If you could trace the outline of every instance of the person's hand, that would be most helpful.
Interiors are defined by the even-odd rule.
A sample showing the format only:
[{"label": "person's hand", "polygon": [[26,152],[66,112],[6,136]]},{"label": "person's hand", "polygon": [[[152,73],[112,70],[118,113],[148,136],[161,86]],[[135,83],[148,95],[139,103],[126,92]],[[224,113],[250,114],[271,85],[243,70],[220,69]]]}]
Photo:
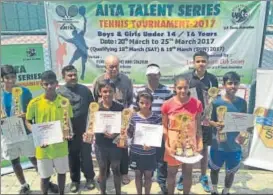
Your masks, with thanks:
[{"label": "person's hand", "polygon": [[150,150],[151,148],[151,147],[144,144],[143,149],[146,150]]},{"label": "person's hand", "polygon": [[93,143],[94,134],[93,133],[89,133],[85,132],[83,135],[83,142],[91,144]]},{"label": "person's hand", "polygon": [[17,115],[16,116],[20,118],[25,118],[26,114],[27,113],[21,113]]},{"label": "person's hand", "polygon": [[165,149],[169,155],[175,155],[176,151],[176,150],[169,147],[165,147]]},{"label": "person's hand", "polygon": [[214,127],[218,130],[216,131],[222,131],[224,127],[224,124],[221,122],[215,122],[215,123]]},{"label": "person's hand", "polygon": [[72,136],[70,135],[66,136],[63,138],[66,140],[71,140],[72,138]]},{"label": "person's hand", "polygon": [[203,149],[203,139],[201,138],[197,138],[197,146],[196,151],[197,153],[201,153],[201,152]]},{"label": "person's hand", "polygon": [[39,147],[44,148],[48,147],[48,144],[44,144]]}]

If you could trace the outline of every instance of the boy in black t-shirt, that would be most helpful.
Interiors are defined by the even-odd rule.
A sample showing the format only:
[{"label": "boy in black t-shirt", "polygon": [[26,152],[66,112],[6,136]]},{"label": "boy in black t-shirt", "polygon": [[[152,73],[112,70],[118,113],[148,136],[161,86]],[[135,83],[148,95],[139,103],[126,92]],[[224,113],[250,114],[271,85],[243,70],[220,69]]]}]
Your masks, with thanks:
[{"label": "boy in black t-shirt", "polygon": [[[114,177],[114,182],[116,194],[121,194],[121,182],[120,163],[122,155],[121,148],[118,148],[116,144],[113,143],[113,141],[119,134],[100,133],[96,133],[95,136],[96,141],[95,146],[95,152],[96,156],[99,166],[101,178],[100,184],[101,194],[106,194],[107,167],[108,161],[110,161],[112,170]],[[124,107],[120,104],[114,101],[113,100],[113,96],[115,92],[115,85],[109,80],[102,80],[98,86],[100,95],[102,98],[102,102],[99,103],[99,111],[106,111],[121,112]],[[86,132],[83,139],[86,140]]]}]

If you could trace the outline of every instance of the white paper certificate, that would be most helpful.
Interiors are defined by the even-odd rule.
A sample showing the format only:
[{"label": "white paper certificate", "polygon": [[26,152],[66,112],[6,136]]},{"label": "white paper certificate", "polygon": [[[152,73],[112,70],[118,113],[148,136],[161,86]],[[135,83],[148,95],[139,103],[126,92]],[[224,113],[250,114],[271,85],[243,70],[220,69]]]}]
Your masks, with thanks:
[{"label": "white paper certificate", "polygon": [[223,132],[235,132],[246,131],[248,127],[253,127],[254,123],[254,115],[250,114],[242,113],[231,112],[227,112],[225,115],[224,122],[225,126],[224,127]]},{"label": "white paper certificate", "polygon": [[25,141],[28,139],[28,136],[27,136],[25,127],[22,118],[16,117],[17,116],[13,116],[7,118],[1,119],[1,128],[2,138],[6,144],[11,144],[20,142]]},{"label": "white paper certificate", "polygon": [[116,133],[120,133],[121,129],[121,112],[102,111],[99,111],[95,113],[95,115],[94,132],[97,133],[106,133],[106,132],[110,134]]},{"label": "white paper certificate", "polygon": [[32,133],[35,147],[38,147],[44,145],[48,145],[52,144],[59,143],[63,142],[63,134],[60,121],[52,121],[54,122],[49,122],[37,124],[33,124],[32,127]]},{"label": "white paper certificate", "polygon": [[140,123],[136,123],[134,139],[134,144],[139,145],[143,145],[157,147],[161,147],[163,132],[163,127],[162,125],[146,124]]},{"label": "white paper certificate", "polygon": [[198,154],[196,155],[191,157],[175,156],[174,157],[175,159],[181,162],[188,164],[193,164],[198,162],[204,157],[200,154]]}]

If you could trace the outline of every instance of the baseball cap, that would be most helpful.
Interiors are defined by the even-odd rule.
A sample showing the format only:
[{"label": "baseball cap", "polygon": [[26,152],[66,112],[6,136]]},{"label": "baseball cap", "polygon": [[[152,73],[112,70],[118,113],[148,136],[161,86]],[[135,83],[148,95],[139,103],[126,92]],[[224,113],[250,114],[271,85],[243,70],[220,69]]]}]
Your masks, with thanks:
[{"label": "baseball cap", "polygon": [[158,74],[160,72],[160,68],[157,66],[148,66],[147,70],[146,71],[146,75],[153,74]]}]

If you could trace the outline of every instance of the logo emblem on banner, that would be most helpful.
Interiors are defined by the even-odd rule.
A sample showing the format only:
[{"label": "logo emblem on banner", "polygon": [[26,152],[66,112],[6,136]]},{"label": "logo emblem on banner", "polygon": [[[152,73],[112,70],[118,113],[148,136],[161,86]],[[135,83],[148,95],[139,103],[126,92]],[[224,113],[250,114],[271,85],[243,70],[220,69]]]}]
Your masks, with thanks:
[{"label": "logo emblem on banner", "polygon": [[73,25],[73,23],[77,23],[80,22],[72,18],[76,17],[79,14],[83,16],[86,12],[86,8],[83,6],[78,7],[74,5],[72,5],[67,9],[62,5],[58,5],[55,10],[57,15],[63,19],[57,22],[62,23],[64,24],[59,28],[62,30],[73,30],[77,28]]},{"label": "logo emblem on banner", "polygon": [[249,13],[248,15],[247,7],[243,5],[238,5],[232,9],[232,21],[234,24],[238,24],[242,23],[248,19]]}]

